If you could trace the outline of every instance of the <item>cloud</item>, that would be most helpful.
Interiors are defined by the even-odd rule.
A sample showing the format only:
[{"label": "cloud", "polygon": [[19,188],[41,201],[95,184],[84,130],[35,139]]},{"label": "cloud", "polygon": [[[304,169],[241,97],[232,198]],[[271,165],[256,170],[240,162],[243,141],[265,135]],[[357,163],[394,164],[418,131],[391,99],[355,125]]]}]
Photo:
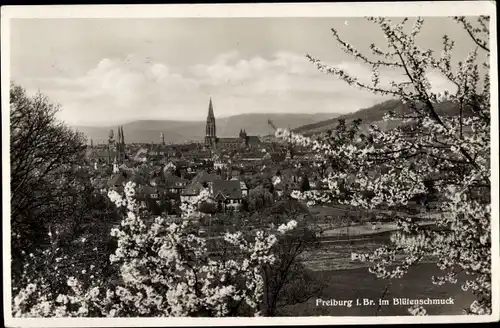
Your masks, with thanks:
[{"label": "cloud", "polygon": [[[162,109],[171,113],[183,113],[172,106],[182,104],[182,100],[188,99],[198,87],[197,82],[172,71],[169,67],[162,63],[156,63],[134,55],[130,55],[124,58],[104,58],[92,69],[82,76],[74,78],[54,78],[34,79],[27,81],[28,89],[38,88],[52,99],[56,100],[64,106],[60,117],[72,124],[84,124],[97,121],[119,121],[136,119],[142,117],[148,118],[150,113],[156,113]],[[174,120],[182,117],[173,115]]]},{"label": "cloud", "polygon": [[[226,87],[231,89],[233,93],[240,95],[246,94],[250,96],[274,95],[279,96],[286,94],[291,95],[296,93],[301,94],[306,92],[313,93],[336,93],[340,91],[348,93],[351,88],[332,76],[328,76],[318,71],[308,60],[305,56],[288,52],[278,52],[268,59],[257,56],[245,60],[233,52],[228,54],[216,57],[211,63],[197,65],[191,68],[191,73],[204,85],[212,87]],[[353,63],[353,67],[358,68],[359,64]],[[344,65],[351,65],[351,63],[344,63]],[[364,75],[366,70],[362,70]]]},{"label": "cloud", "polygon": [[[365,91],[361,91],[332,76],[320,72],[307,59],[304,55],[287,52],[277,52],[269,58],[258,57],[244,58],[237,51],[217,55],[211,62],[182,68],[169,66],[165,63],[134,55],[130,55],[123,58],[107,58],[100,60],[95,67],[82,76],[76,77],[58,77],[27,80],[25,86],[39,88],[50,97],[63,105],[62,118],[71,124],[93,124],[140,119],[203,119],[206,114],[206,106],[209,94],[213,96],[216,109],[216,115],[221,116],[252,112],[347,112],[370,106],[384,99]],[[356,62],[329,63],[369,82],[371,78],[371,68]],[[447,88],[449,83],[437,74],[433,73],[429,75],[433,87],[440,89]],[[386,79],[402,79],[401,72],[384,71],[380,74]]]},{"label": "cloud", "polygon": [[440,73],[436,71],[429,71],[426,76],[430,83],[432,92],[436,93],[440,93],[445,91],[446,90],[453,93],[456,92],[457,88],[455,84],[454,84],[450,81],[444,76]]},{"label": "cloud", "polygon": [[146,59],[131,55],[123,59],[102,59],[96,67],[78,81],[90,94],[103,95],[109,95],[115,98],[120,107],[128,106],[144,102],[145,97],[160,95],[172,97],[183,91],[187,91],[191,88],[197,88],[197,83],[171,71],[165,64],[148,62]]}]

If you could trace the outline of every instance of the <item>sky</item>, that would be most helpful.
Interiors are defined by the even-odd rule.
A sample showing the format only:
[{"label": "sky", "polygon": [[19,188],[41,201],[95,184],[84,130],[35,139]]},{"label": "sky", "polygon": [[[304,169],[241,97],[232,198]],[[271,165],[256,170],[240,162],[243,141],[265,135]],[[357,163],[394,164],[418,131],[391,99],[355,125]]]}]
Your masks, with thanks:
[{"label": "sky", "polygon": [[[342,51],[329,30],[334,27],[344,39],[362,51],[368,52],[368,46],[372,43],[383,46],[385,42],[382,32],[372,23],[362,18],[339,17],[321,18],[288,18],[147,18],[143,19],[93,18],[13,19],[11,26],[11,80],[23,86],[31,94],[39,91],[61,105],[59,118],[73,125],[106,125],[142,119],[175,120],[202,120],[206,119],[209,97],[212,97],[216,117],[248,113],[347,113],[379,103],[384,99],[365,91],[358,90],[331,76],[321,73],[304,56],[309,54],[333,66],[341,67],[359,77],[370,79],[371,70]],[[463,60],[474,46],[457,23],[446,17],[428,17],[417,40],[422,47],[433,49],[439,53],[442,48],[442,36],[446,34],[456,41],[454,56]],[[453,88],[446,80],[437,74],[431,73],[429,77],[433,87],[437,91]],[[401,79],[401,72],[381,72],[382,79]]]}]

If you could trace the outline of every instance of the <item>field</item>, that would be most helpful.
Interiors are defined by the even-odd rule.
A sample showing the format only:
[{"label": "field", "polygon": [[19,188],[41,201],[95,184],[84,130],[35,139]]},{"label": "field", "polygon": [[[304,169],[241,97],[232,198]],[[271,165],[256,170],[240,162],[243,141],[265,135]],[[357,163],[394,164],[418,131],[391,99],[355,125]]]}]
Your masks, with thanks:
[{"label": "field", "polygon": [[462,309],[469,305],[474,299],[471,293],[462,291],[459,284],[438,286],[432,284],[431,275],[439,274],[439,270],[435,264],[427,263],[417,266],[401,279],[389,281],[380,279],[369,273],[366,268],[360,268],[344,270],[316,271],[313,274],[328,286],[316,297],[311,298],[307,302],[286,307],[281,309],[280,316],[371,316],[410,315],[407,310],[409,306],[395,305],[381,306],[379,310],[377,306],[354,306],[350,307],[328,306],[316,306],[316,299],[353,300],[367,298],[376,301],[381,298],[386,287],[390,284],[383,299],[392,300],[392,298],[407,298],[416,299],[435,298],[446,299],[450,297],[454,300],[454,305],[430,305],[425,307],[429,314],[436,315],[462,315]]},{"label": "field", "polygon": [[[440,275],[440,271],[433,258],[428,258],[414,267],[401,279],[391,281],[380,279],[368,272],[368,264],[351,260],[352,252],[370,253],[379,247],[388,243],[391,233],[388,228],[384,232],[373,233],[355,237],[350,240],[337,240],[330,238],[324,239],[319,248],[303,254],[303,262],[312,275],[326,286],[319,295],[313,297],[306,302],[282,308],[279,315],[284,316],[368,316],[409,315],[408,305],[392,305],[392,298],[424,299],[428,297],[434,299],[446,299],[450,297],[454,300],[454,305],[429,305],[425,307],[429,314],[442,315],[459,315],[474,299],[472,293],[461,291],[460,282],[465,280],[464,276],[460,277],[458,284],[438,286],[433,284],[431,279],[433,275]],[[370,306],[316,306],[317,299],[328,300],[332,299],[341,300],[353,300],[353,304],[359,299],[371,299],[378,303],[379,297],[390,301],[389,305],[378,307],[378,305]],[[382,296],[387,287],[386,294]]]}]

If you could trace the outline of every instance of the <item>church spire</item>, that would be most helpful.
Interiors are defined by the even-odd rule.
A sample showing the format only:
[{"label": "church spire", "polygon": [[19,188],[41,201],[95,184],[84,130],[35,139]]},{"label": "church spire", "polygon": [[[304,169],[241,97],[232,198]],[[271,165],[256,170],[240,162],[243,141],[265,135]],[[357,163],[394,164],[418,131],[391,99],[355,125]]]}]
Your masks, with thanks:
[{"label": "church spire", "polygon": [[121,141],[122,145],[125,145],[124,134],[123,130],[123,126],[121,126],[120,129],[121,129],[121,133],[119,134],[121,134],[121,138],[120,143]]},{"label": "church spire", "polygon": [[207,120],[208,118],[212,119],[210,118],[215,118],[213,109],[212,100],[210,96],[209,103],[209,107]]},{"label": "church spire", "polygon": [[211,136],[215,137],[216,135],[215,119],[214,112],[213,108],[212,101],[211,97],[210,97],[208,113],[207,119],[206,134],[207,136]]},{"label": "church spire", "polygon": [[114,133],[113,129],[110,129],[108,136],[108,158],[107,160],[109,165],[111,162],[111,155],[112,149],[114,145]]},{"label": "church spire", "polygon": [[117,143],[121,143],[121,129],[119,125],[117,132]]},{"label": "church spire", "polygon": [[213,106],[211,96],[209,102],[208,114],[206,124],[205,146],[212,149],[215,148],[215,144],[217,139],[216,134],[216,122],[214,114]]}]

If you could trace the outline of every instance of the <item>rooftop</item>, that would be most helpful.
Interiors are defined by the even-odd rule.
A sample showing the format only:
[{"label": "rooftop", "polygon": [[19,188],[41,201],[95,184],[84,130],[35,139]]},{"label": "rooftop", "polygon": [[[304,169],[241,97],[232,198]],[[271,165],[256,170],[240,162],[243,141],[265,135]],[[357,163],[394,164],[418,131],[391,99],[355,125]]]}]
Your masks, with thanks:
[{"label": "rooftop", "polygon": [[215,197],[219,194],[220,194],[226,198],[233,199],[238,199],[242,197],[241,186],[240,182],[237,180],[218,180],[213,182],[212,192]]},{"label": "rooftop", "polygon": [[115,173],[117,174],[113,174],[111,178],[108,181],[108,185],[113,186],[120,186],[127,181],[127,179],[124,175],[123,173]]},{"label": "rooftop", "polygon": [[221,178],[220,176],[213,174],[209,174],[208,172],[204,171],[200,171],[192,180],[193,183],[197,182],[201,183],[208,182],[213,182],[217,180],[220,180]]}]

